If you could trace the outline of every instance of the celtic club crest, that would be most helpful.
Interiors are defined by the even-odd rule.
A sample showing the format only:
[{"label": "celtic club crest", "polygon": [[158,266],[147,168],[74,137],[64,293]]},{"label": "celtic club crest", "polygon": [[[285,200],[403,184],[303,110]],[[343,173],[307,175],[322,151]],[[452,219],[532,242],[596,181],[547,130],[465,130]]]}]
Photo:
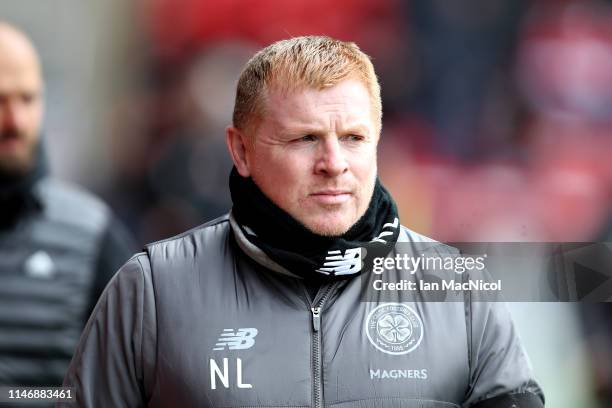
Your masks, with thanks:
[{"label": "celtic club crest", "polygon": [[368,338],[372,345],[382,352],[394,355],[399,355],[408,353],[414,350],[421,342],[423,335],[423,324],[420,318],[415,311],[405,304],[397,303],[389,303],[387,304],[379,305],[370,312],[365,323],[365,330]]}]

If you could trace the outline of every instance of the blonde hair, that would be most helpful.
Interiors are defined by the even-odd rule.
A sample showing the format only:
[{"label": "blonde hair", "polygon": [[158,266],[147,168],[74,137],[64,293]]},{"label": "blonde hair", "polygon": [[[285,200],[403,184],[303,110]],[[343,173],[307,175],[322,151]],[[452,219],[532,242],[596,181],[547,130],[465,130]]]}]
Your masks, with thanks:
[{"label": "blonde hair", "polygon": [[264,114],[265,93],[271,89],[287,92],[305,88],[323,89],[331,87],[346,79],[353,78],[362,81],[369,91],[374,115],[378,121],[378,130],[381,126],[382,114],[380,87],[370,58],[354,43],[341,41],[323,36],[302,36],[276,42],[259,51],[249,60],[241,74],[238,82],[233,117],[233,125],[239,129],[245,129]]}]

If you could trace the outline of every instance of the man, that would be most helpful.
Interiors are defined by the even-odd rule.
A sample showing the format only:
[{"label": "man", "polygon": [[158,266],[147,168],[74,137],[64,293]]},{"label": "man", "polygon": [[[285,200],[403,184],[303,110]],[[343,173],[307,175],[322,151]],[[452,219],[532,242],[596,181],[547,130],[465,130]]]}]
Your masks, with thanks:
[{"label": "man", "polygon": [[227,129],[226,140],[235,166],[229,181],[234,206],[230,214],[173,238],[149,245],[145,253],[135,255],[111,281],[89,321],[64,383],[73,387],[80,406],[320,407],[325,406],[352,407],[542,407],[543,396],[534,381],[510,320],[501,303],[448,302],[385,301],[361,302],[360,266],[353,254],[393,255],[398,242],[422,241],[423,237],[399,225],[394,202],[376,178],[376,149],[381,129],[380,89],[370,59],[353,44],[322,37],[300,37],[278,42],[260,51],[248,62],[239,80],[232,126]]},{"label": "man", "polygon": [[128,259],[134,247],[105,205],[88,193],[47,177],[40,137],[41,123],[43,115],[43,84],[38,56],[29,40],[19,31],[7,23],[0,22],[0,385],[29,386],[60,386],[86,320],[102,290],[116,269]]}]

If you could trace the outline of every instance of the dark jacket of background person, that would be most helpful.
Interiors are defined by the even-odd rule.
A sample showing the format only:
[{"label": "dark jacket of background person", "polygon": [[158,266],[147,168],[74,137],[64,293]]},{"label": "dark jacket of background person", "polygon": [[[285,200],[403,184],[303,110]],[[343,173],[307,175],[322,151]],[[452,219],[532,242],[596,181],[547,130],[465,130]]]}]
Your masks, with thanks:
[{"label": "dark jacket of background person", "polygon": [[87,317],[107,282],[118,268],[133,252],[132,240],[118,223],[107,206],[94,196],[76,187],[47,177],[39,151],[36,168],[25,178],[18,181],[0,180],[0,384],[27,386],[60,386]]}]

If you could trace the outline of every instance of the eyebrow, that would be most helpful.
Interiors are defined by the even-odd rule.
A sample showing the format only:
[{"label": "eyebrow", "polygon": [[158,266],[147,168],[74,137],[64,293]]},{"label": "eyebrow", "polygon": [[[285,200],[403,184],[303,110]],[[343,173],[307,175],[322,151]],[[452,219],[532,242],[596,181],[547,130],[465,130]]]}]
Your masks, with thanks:
[{"label": "eyebrow", "polygon": [[[315,126],[309,125],[296,125],[295,127],[289,128],[284,128],[280,131],[284,135],[292,136],[296,135],[311,134],[315,135],[321,133],[321,128]],[[352,124],[342,129],[341,130],[340,134],[360,134],[365,135],[369,133],[367,125],[363,124]]]},{"label": "eyebrow", "polygon": [[353,133],[362,134],[364,135],[368,133],[369,130],[367,126],[363,124],[353,124],[355,125],[348,126],[344,131],[344,133],[348,133],[353,134]]}]

